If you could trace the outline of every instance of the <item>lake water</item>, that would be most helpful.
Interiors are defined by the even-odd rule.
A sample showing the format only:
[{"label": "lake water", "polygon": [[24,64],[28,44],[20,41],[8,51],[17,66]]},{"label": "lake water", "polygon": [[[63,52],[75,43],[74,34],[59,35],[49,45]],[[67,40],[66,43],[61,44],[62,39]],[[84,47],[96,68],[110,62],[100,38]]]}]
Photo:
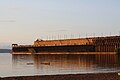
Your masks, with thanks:
[{"label": "lake water", "polygon": [[66,55],[68,54],[64,55],[49,55],[51,54],[47,55],[48,54],[44,55],[13,55],[9,53],[1,53],[0,56],[0,77],[15,76],[20,76],[37,75],[47,75],[64,74],[75,74],[96,73],[102,73],[115,72],[119,72],[120,70],[120,56],[115,54],[93,54],[87,55],[89,54],[84,54],[78,55],[80,54]]}]

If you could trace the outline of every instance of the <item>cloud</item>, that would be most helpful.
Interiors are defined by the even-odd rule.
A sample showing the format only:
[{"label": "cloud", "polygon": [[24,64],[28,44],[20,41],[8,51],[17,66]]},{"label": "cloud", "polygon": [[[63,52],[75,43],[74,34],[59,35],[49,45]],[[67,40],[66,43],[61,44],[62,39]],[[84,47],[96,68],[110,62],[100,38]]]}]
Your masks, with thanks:
[{"label": "cloud", "polygon": [[65,31],[69,31],[67,30],[55,30],[58,31],[63,31],[61,32]]},{"label": "cloud", "polygon": [[0,20],[0,22],[17,22],[14,20]]},{"label": "cloud", "polygon": [[49,32],[64,32],[69,30],[54,30],[52,31],[46,31]]}]

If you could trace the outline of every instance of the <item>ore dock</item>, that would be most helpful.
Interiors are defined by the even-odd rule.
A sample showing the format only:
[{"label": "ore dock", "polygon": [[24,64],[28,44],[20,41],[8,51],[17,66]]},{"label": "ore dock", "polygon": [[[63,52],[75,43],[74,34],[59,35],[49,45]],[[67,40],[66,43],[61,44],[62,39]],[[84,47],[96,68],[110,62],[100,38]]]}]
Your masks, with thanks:
[{"label": "ore dock", "polygon": [[120,48],[120,36],[107,36],[105,37],[97,37],[83,38],[71,39],[55,40],[42,40],[36,39],[38,40],[34,41],[33,45],[24,45],[12,44],[12,53],[15,54],[28,53],[37,54],[41,54],[43,52],[52,52],[50,53],[55,52],[115,52],[119,50]]}]

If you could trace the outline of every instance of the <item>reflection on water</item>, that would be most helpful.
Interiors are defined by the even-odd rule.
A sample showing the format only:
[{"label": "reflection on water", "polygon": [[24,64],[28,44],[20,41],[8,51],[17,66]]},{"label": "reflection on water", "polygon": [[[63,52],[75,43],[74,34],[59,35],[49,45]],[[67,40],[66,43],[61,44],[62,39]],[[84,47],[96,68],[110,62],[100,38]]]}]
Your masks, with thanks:
[{"label": "reflection on water", "polygon": [[87,55],[89,54],[84,54],[78,55],[80,54],[65,55],[61,54],[57,55],[53,54],[52,55],[48,54],[42,55],[14,55],[7,53],[1,53],[0,56],[0,77],[5,76],[16,76],[37,75],[43,75],[60,74],[67,74],[88,73],[111,72],[115,72],[120,71],[120,55],[110,54],[93,54]]},{"label": "reflection on water", "polygon": [[68,54],[64,55],[63,54],[61,55],[54,55],[47,54],[43,55],[12,55],[12,64],[13,68],[17,75],[42,75],[59,74],[68,74],[85,73],[92,73],[111,72],[115,72],[120,71],[120,59],[118,55],[112,54],[93,54],[87,55],[89,54],[85,54],[77,55],[79,54],[66,55]]}]

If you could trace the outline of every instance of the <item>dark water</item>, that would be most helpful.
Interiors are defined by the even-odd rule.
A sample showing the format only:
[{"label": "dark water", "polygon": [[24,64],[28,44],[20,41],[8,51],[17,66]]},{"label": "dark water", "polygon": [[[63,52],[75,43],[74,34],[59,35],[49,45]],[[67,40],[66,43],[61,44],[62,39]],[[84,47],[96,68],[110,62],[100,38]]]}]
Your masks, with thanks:
[{"label": "dark water", "polygon": [[60,74],[76,74],[83,73],[81,74],[90,73],[97,73],[116,72],[120,71],[120,59],[119,55],[111,54],[96,54],[98,55],[93,54],[87,55],[89,54],[84,54],[80,55],[76,54],[72,55],[39,55],[14,55],[7,53],[1,53],[0,56],[0,77],[11,76],[19,76],[36,75],[43,75]]}]

